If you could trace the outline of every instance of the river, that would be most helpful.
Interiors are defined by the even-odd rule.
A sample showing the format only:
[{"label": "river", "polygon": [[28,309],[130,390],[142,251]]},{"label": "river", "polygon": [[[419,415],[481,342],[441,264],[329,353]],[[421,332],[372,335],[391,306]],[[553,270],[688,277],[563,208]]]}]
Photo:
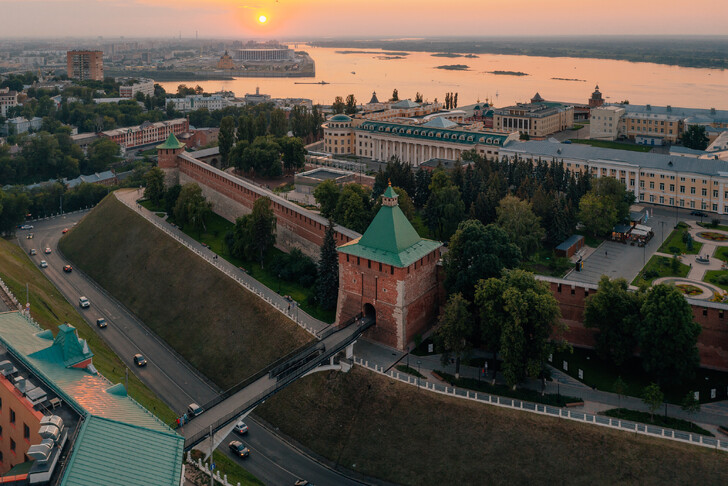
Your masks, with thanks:
[{"label": "river", "polygon": [[[667,105],[685,107],[728,109],[728,70],[693,68],[602,59],[562,58],[481,54],[476,58],[433,57],[430,53],[412,52],[400,59],[382,59],[383,54],[372,50],[346,49],[359,52],[352,54],[338,53],[345,49],[321,48],[299,45],[296,49],[305,49],[316,62],[316,78],[238,78],[228,81],[185,81],[188,86],[201,85],[206,92],[230,90],[241,97],[259,87],[261,92],[276,97],[293,97],[308,98],[319,104],[330,104],[336,97],[353,93],[360,104],[368,102],[374,90],[381,101],[388,99],[396,88],[400,98],[413,98],[419,90],[426,100],[444,101],[445,92],[458,92],[459,106],[489,100],[498,107],[529,100],[537,91],[546,100],[586,103],[597,83],[608,103],[628,100],[633,104]],[[436,66],[462,64],[469,66],[467,71],[438,70]],[[162,82],[162,86],[169,92],[175,92],[180,82]],[[491,71],[509,71],[527,73],[523,76],[492,74]],[[321,81],[331,83],[326,85],[293,83]]]}]

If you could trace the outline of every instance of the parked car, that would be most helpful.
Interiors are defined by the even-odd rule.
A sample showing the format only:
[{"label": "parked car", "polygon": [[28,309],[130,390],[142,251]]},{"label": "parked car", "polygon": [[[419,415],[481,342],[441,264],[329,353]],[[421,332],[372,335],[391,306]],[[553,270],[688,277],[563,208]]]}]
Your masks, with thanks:
[{"label": "parked car", "polygon": [[63,234],[67,233],[69,230],[68,228],[64,228],[62,231]]},{"label": "parked car", "polygon": [[96,325],[100,328],[106,328],[107,326],[107,322],[105,318],[97,318],[96,323]]},{"label": "parked car", "polygon": [[43,268],[47,268],[48,266],[47,262],[45,260],[41,260],[40,263],[40,267]]},{"label": "parked car", "polygon": [[196,403],[192,403],[188,406],[187,410],[187,414],[189,418],[193,418],[203,413],[204,409],[201,407]]},{"label": "parked car", "polygon": [[44,251],[45,254],[51,254],[52,252],[51,248],[50,247],[46,247]]},{"label": "parked car", "polygon": [[248,427],[242,419],[235,424],[233,431],[241,435],[245,435],[248,431]]},{"label": "parked car", "polygon": [[70,265],[66,265],[63,267],[63,271],[67,273],[71,273],[72,271],[72,266]]},{"label": "parked car", "polygon": [[82,295],[79,299],[79,306],[82,308],[89,308],[90,306],[90,302],[87,297],[83,296]]},{"label": "parked car", "polygon": [[141,354],[136,354],[133,358],[133,360],[136,366],[140,367],[144,367],[147,363],[147,359]]},{"label": "parked car", "polygon": [[29,254],[32,256],[37,255],[37,250],[35,249],[30,249]]},{"label": "parked car", "polygon": [[250,453],[249,448],[239,441],[232,441],[229,443],[229,447],[232,452],[242,458],[244,457],[248,457]]},{"label": "parked car", "polygon": [[699,217],[705,217],[709,216],[705,212],[697,210],[695,210],[690,212],[690,215],[693,215]]}]

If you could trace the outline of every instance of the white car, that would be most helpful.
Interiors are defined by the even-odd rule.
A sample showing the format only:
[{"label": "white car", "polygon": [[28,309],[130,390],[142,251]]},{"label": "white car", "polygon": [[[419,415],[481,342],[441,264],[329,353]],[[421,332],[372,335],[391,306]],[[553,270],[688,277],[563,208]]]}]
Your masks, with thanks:
[{"label": "white car", "polygon": [[40,267],[42,268],[46,268],[48,267],[48,263],[44,260],[41,260],[40,263]]},{"label": "white car", "polygon": [[29,225],[25,224],[20,227],[20,229],[25,230],[29,230],[34,228],[33,225]]},{"label": "white car", "polygon": [[82,295],[79,299],[79,306],[82,308],[89,308],[90,306],[90,302],[87,297],[83,296]]},{"label": "white car", "polygon": [[245,435],[248,431],[248,427],[242,419],[235,424],[233,431],[241,435]]}]

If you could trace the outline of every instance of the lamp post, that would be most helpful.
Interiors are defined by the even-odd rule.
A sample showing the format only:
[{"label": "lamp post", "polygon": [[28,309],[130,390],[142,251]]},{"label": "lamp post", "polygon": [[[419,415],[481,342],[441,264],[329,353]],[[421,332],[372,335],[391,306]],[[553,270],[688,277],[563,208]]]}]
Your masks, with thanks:
[{"label": "lamp post", "polygon": [[417,362],[418,368],[417,385],[418,390],[420,386],[420,374],[421,376],[420,370],[421,360],[418,359]]}]

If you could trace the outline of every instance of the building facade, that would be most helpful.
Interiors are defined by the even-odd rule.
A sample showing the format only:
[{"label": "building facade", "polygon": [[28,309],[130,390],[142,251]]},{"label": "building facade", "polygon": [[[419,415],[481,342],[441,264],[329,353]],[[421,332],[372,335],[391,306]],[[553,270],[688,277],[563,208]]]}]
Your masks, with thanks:
[{"label": "building facade", "polygon": [[[123,98],[135,98],[137,93],[141,93],[147,96],[154,96],[154,80],[150,79],[138,79],[131,84],[122,84],[119,89],[119,95]],[[117,79],[117,83],[125,81]]]},{"label": "building facade", "polygon": [[628,190],[633,192],[637,201],[672,207],[684,208],[707,211],[723,215],[728,213],[728,161],[709,159],[697,159],[690,157],[600,148],[577,144],[566,144],[544,141],[529,141],[527,142],[514,142],[501,149],[501,155],[509,157],[517,156],[525,160],[563,161],[565,168],[578,173],[588,172],[594,177],[613,177],[624,183]]},{"label": "building facade", "polygon": [[441,243],[420,238],[399,207],[396,194],[390,185],[382,196],[382,206],[370,225],[362,236],[337,248],[339,259],[339,290],[336,323],[341,324],[360,314],[375,318],[376,324],[367,331],[367,336],[399,350],[405,350],[417,335],[422,335],[434,321],[440,304],[438,273]]},{"label": "building facade", "polygon": [[509,132],[516,131],[524,133],[533,138],[544,138],[554,133],[565,130],[573,126],[574,122],[574,107],[560,103],[535,101],[530,103],[523,103],[493,110],[493,128],[497,131],[504,131]]},{"label": "building facade", "polygon": [[67,52],[67,70],[69,78],[81,80],[92,80],[103,81],[104,77],[103,64],[103,51],[87,51],[76,50]]},{"label": "building facade", "polygon": [[0,116],[6,117],[8,109],[18,105],[17,99],[18,93],[9,89],[10,88],[0,89]]},{"label": "building facade", "polygon": [[120,128],[118,129],[100,132],[99,136],[111,139],[124,148],[127,149],[163,141],[172,133],[176,135],[189,131],[189,122],[187,118],[176,119],[153,123],[146,122],[138,126]]}]

